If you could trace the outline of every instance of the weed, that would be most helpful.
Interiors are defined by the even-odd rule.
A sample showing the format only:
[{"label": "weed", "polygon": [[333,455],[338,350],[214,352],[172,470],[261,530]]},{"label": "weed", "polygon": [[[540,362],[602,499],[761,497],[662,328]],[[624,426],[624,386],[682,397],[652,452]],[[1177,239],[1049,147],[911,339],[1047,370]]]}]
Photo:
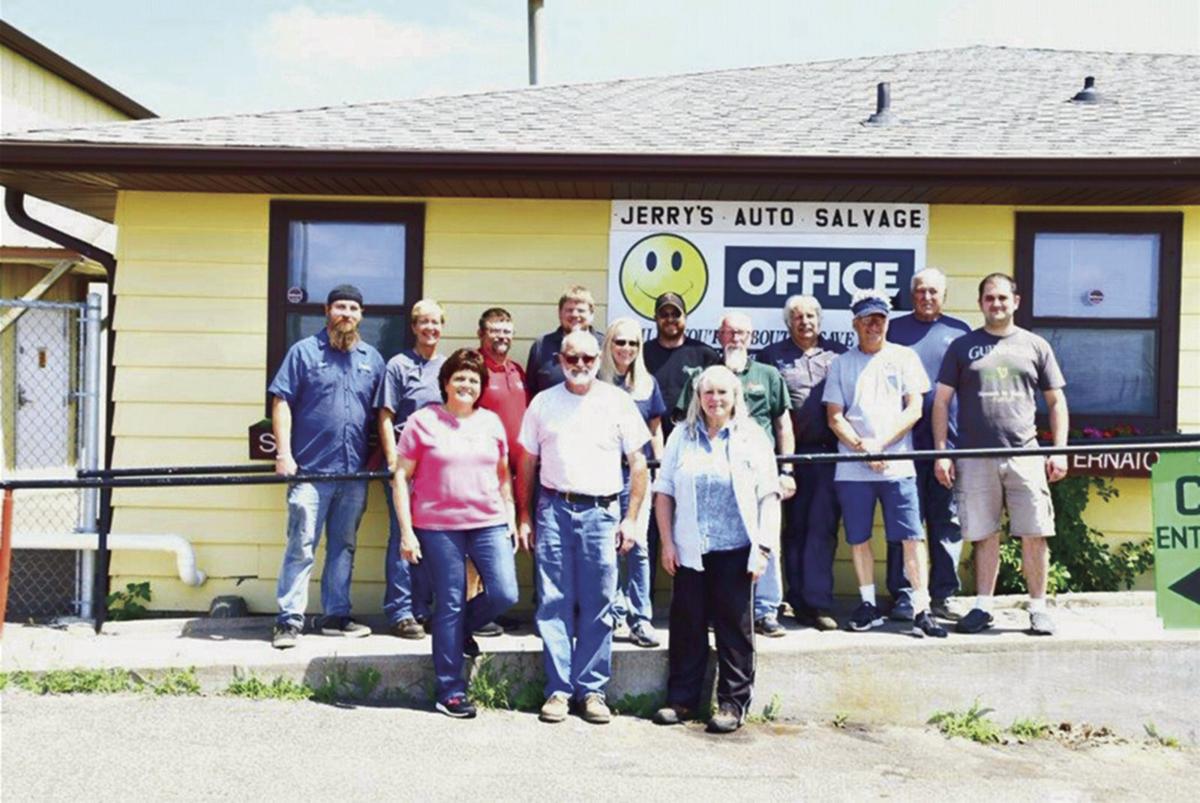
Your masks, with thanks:
[{"label": "weed", "polygon": [[247,677],[236,677],[224,691],[226,695],[256,700],[269,699],[292,701],[310,700],[314,695],[314,690],[306,684],[298,683],[279,675],[267,684],[253,674]]},{"label": "weed", "polygon": [[477,659],[468,687],[468,696],[478,707],[497,709],[530,711],[537,710],[543,702],[541,688],[542,684],[538,680],[515,676],[493,662],[492,656],[484,655]]},{"label": "weed", "polygon": [[364,666],[355,673],[353,685],[355,693],[357,699],[365,700],[370,698],[378,687],[382,676],[378,670],[370,666]]},{"label": "weed", "polygon": [[4,672],[0,672],[0,691],[3,691],[7,688],[9,680],[9,673]]},{"label": "weed", "polygon": [[112,592],[107,596],[108,618],[115,621],[139,619],[146,615],[147,609],[143,603],[151,602],[151,593],[150,582],[145,582],[127,584],[125,590]]},{"label": "weed", "polygon": [[611,704],[613,712],[620,715],[627,715],[645,719],[651,718],[657,710],[663,706],[665,701],[663,694],[652,692],[634,695],[626,694]]},{"label": "weed", "polygon": [[937,712],[928,720],[928,724],[936,725],[947,738],[956,737],[966,738],[983,744],[1002,743],[1003,737],[1000,728],[987,716],[993,709],[981,707],[978,697],[966,712],[944,711]]},{"label": "weed", "polygon": [[148,684],[156,695],[167,695],[176,696],[197,695],[201,694],[200,684],[195,675],[195,667],[190,667],[184,670],[170,669],[156,682]]},{"label": "weed", "polygon": [[775,694],[763,709],[762,713],[758,715],[752,714],[747,717],[747,721],[759,724],[773,722],[777,720],[782,707],[782,702],[779,694]]},{"label": "weed", "polygon": [[320,703],[331,704],[341,699],[345,699],[351,696],[350,692],[354,687],[351,682],[348,668],[346,664],[335,661],[325,672],[322,683],[312,690],[311,699]]},{"label": "weed", "polygon": [[830,724],[835,728],[840,729],[844,729],[848,722],[848,714],[844,712],[840,712],[835,714]]},{"label": "weed", "polygon": [[1150,739],[1162,746],[1175,749],[1179,749],[1181,746],[1177,737],[1161,734],[1153,722],[1149,722],[1144,725],[1144,729]]},{"label": "weed", "polygon": [[140,690],[142,683],[127,671],[118,669],[96,670],[74,669],[70,670],[58,670],[37,674],[29,672],[13,672],[8,679],[12,686],[37,694],[61,694],[116,693]]},{"label": "weed", "polygon": [[1050,738],[1052,729],[1050,725],[1039,718],[1016,719],[1007,731],[1022,741]]}]

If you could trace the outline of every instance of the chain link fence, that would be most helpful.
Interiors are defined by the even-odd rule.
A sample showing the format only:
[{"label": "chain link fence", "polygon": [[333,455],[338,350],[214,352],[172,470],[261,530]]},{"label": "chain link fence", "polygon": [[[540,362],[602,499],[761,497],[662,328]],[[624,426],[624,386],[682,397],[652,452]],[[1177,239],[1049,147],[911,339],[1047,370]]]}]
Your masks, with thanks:
[{"label": "chain link fence", "polygon": [[[3,475],[11,480],[74,476],[87,442],[83,413],[85,362],[89,347],[99,348],[99,343],[87,343],[87,303],[33,302],[0,298],[0,428],[3,432]],[[13,550],[7,620],[21,621],[79,614],[86,568],[84,554],[72,549],[19,548]],[[16,541],[51,543],[55,537],[91,529],[86,495],[96,492],[77,489],[25,490],[14,496],[13,536]]]}]

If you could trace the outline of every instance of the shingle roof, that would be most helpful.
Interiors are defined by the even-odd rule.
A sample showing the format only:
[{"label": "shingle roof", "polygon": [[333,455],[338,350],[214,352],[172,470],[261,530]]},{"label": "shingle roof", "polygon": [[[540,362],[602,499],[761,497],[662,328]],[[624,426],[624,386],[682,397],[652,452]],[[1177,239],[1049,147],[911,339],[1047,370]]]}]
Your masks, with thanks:
[{"label": "shingle roof", "polygon": [[[587,84],[548,86],[479,94],[192,119],[134,121],[10,135],[8,140],[102,144],[409,152],[817,156],[962,158],[981,157],[1044,158],[1175,157],[1200,155],[1200,56],[1060,51],[979,46],[956,49]],[[862,124],[874,110],[876,83],[890,81],[895,123],[882,127]],[[1093,75],[1106,102],[1091,105],[1069,102],[1087,75]]]}]

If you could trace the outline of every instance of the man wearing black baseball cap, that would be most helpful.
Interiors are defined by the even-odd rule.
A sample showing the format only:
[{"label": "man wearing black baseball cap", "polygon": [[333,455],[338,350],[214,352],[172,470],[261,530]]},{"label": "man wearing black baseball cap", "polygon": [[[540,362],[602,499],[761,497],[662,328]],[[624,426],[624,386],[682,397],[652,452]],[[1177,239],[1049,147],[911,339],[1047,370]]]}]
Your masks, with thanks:
[{"label": "man wearing black baseball cap", "polygon": [[[325,329],[292,345],[269,387],[272,401],[272,422],[276,443],[276,473],[282,475],[362,472],[366,463],[368,428],[374,419],[374,399],[385,369],[380,352],[360,339],[358,329],[363,313],[361,292],[351,284],[335,286],[327,296]],[[350,587],[358,526],[365,508],[368,484],[364,481],[291,482],[287,490],[288,519],[285,551],[277,585],[278,612],[272,641],[278,649],[293,647],[303,629],[309,582],[322,529],[327,533],[326,560],[321,580],[322,634],[356,637],[370,635],[370,629],[350,618]]]}]

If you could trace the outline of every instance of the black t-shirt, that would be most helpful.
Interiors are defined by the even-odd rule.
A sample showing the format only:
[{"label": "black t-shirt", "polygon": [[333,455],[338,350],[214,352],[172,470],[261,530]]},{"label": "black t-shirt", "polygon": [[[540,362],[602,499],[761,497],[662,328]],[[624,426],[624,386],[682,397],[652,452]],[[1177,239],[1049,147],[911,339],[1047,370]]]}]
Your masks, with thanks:
[{"label": "black t-shirt", "polygon": [[[717,351],[700,341],[687,336],[680,346],[673,348],[663,347],[656,338],[646,342],[643,348],[643,358],[647,368],[656,378],[668,410],[674,410],[687,378],[685,368],[702,368],[722,363],[721,357]],[[664,437],[671,431],[671,422],[664,417]]]}]

